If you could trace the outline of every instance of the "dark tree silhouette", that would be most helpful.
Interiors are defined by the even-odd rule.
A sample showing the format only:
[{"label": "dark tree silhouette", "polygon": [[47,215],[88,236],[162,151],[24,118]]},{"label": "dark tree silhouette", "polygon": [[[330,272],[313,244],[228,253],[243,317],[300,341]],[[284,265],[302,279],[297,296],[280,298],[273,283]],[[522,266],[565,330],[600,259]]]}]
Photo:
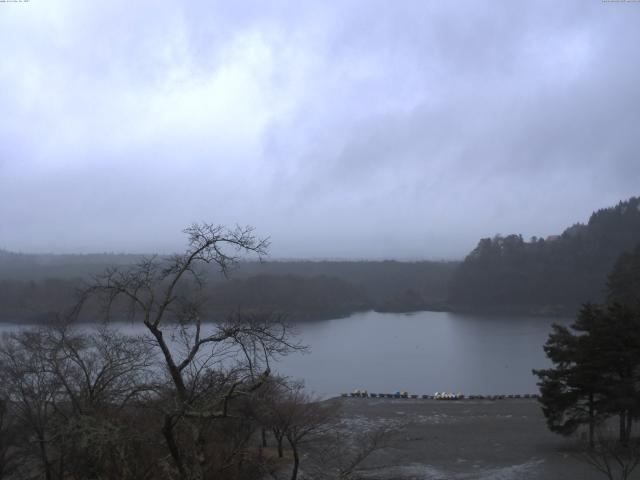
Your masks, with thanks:
[{"label": "dark tree silhouette", "polygon": [[631,307],[640,307],[640,242],[633,251],[623,253],[617,260],[611,273],[608,278],[607,286],[608,290],[607,301],[611,304],[617,303]]},{"label": "dark tree silhouette", "polygon": [[[545,353],[554,364],[553,368],[532,371],[539,378],[540,398],[547,424],[551,431],[565,435],[573,434],[580,425],[585,424],[589,425],[589,443],[593,446],[596,423],[602,414],[601,399],[601,369],[592,343],[587,341],[587,337],[577,335],[565,327],[553,324],[553,330],[544,347]],[[582,331],[587,324],[593,323],[592,319],[602,314],[596,306],[588,304],[584,306],[572,328],[577,331]]]},{"label": "dark tree silhouette", "polygon": [[[575,313],[585,301],[598,303],[604,301],[607,276],[619,256],[624,252],[630,250],[640,242],[640,198],[633,197],[613,207],[600,210],[592,214],[587,225],[577,224],[569,227],[560,236],[551,236],[545,240],[537,238],[527,242],[519,235],[497,236],[480,240],[476,248],[469,254],[458,268],[451,283],[450,300],[456,308],[530,311],[546,313]],[[630,262],[628,258],[620,258],[614,282],[638,293],[638,261]],[[637,280],[630,282],[631,276]]]},{"label": "dark tree silhouette", "polygon": [[633,420],[640,417],[640,310],[634,286],[636,261],[640,251],[637,247],[633,253],[621,255],[609,277],[608,305],[603,306],[585,304],[570,329],[555,325],[544,347],[546,354],[554,364],[553,368],[533,371],[540,379],[541,402],[550,430],[566,435],[573,433],[580,424],[589,423],[589,444],[594,447],[594,431],[597,421],[615,415],[619,416],[619,441],[625,445],[630,440]]},{"label": "dark tree silhouette", "polygon": [[[145,258],[136,265],[109,269],[84,290],[81,304],[94,297],[102,298],[107,314],[123,313],[123,307],[132,319],[141,323],[154,339],[153,344],[161,356],[168,380],[164,386],[164,401],[159,405],[163,413],[161,429],[169,453],[179,478],[192,480],[210,477],[221,467],[212,435],[212,422],[232,417],[233,402],[250,394],[260,388],[270,374],[270,359],[301,347],[291,341],[283,317],[266,314],[236,314],[228,316],[224,322],[206,323],[206,266],[215,266],[225,277],[243,253],[250,253],[262,258],[267,252],[268,240],[256,238],[251,227],[229,229],[208,224],[195,224],[185,230],[189,245],[184,253],[165,258],[155,257]],[[179,345],[177,349],[171,342],[173,337]]]}]

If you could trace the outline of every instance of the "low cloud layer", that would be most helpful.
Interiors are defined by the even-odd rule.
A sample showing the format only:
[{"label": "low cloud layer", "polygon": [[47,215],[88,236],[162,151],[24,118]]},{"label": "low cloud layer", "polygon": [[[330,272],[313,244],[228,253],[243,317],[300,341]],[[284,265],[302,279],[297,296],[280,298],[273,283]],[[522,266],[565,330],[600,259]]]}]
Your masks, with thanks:
[{"label": "low cloud layer", "polygon": [[640,64],[636,46],[640,45],[640,4],[631,2],[369,2],[213,2],[131,1],[88,2],[31,0],[27,3],[0,3],[0,40],[3,46],[0,75],[0,248],[27,252],[172,251],[184,245],[180,229],[194,221],[253,224],[259,233],[271,236],[273,257],[408,258],[460,258],[482,237],[515,232],[528,236],[554,234],[576,221],[586,221],[591,211],[640,193]]}]

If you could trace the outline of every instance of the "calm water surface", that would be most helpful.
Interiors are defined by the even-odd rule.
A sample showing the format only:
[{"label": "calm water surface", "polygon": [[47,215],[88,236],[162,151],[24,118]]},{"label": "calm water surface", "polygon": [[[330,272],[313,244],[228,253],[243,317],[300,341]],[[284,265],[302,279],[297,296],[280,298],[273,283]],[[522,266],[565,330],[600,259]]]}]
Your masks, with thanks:
[{"label": "calm water surface", "polygon": [[[296,325],[300,340],[310,346],[310,353],[290,355],[273,366],[279,373],[298,379],[304,379],[308,388],[323,396],[331,396],[359,388],[374,392],[393,392],[403,390],[419,394],[441,391],[461,392],[466,394],[523,393],[536,393],[535,377],[531,374],[531,368],[543,368],[549,364],[542,349],[553,322],[569,324],[572,319],[513,316],[493,316],[469,315],[435,312],[422,312],[407,314],[364,312],[345,318]],[[142,332],[141,328],[122,323],[121,328],[134,332]],[[20,328],[6,324],[0,324],[0,332]]]}]

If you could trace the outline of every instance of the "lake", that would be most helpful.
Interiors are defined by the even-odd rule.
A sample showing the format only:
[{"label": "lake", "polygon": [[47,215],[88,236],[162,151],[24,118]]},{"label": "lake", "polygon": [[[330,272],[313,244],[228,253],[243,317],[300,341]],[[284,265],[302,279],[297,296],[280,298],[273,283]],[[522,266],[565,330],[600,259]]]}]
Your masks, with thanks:
[{"label": "lake", "polygon": [[[310,353],[290,355],[272,366],[277,372],[298,379],[304,379],[308,389],[324,397],[333,396],[359,388],[374,392],[392,393],[398,390],[419,394],[432,394],[437,391],[460,392],[466,394],[520,394],[537,392],[536,379],[531,373],[532,368],[543,368],[549,365],[542,349],[553,322],[568,325],[573,319],[517,316],[496,316],[448,313],[444,312],[419,312],[407,314],[369,312],[354,314],[346,318],[296,324],[299,340],[310,347]],[[0,332],[21,327],[8,324],[0,324]],[[121,324],[125,330],[139,332],[143,330],[129,324]]]}]

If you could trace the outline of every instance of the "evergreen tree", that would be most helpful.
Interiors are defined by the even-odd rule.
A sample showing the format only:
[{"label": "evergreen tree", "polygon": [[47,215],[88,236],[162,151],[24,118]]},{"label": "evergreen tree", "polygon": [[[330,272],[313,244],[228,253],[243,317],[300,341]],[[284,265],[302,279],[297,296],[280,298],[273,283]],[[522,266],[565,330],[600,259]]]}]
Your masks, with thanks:
[{"label": "evergreen tree", "polygon": [[[547,423],[551,431],[565,435],[573,434],[579,426],[585,424],[589,425],[589,441],[593,446],[595,425],[604,412],[604,406],[600,388],[600,368],[598,364],[597,347],[588,337],[575,334],[563,326],[553,324],[553,330],[544,347],[545,352],[554,365],[554,368],[532,371],[540,380],[538,384],[541,393],[540,400]],[[587,304],[582,309],[572,329],[580,330],[587,325],[597,323],[596,319],[601,317],[601,311],[595,305]]]},{"label": "evergreen tree", "polygon": [[594,427],[597,421],[615,415],[619,416],[619,439],[623,444],[630,440],[632,421],[640,417],[640,311],[620,304],[603,307],[587,304],[582,309],[571,329],[556,325],[544,348],[547,355],[554,364],[553,368],[533,371],[539,377],[540,399],[549,428],[553,431],[565,435],[573,433],[582,423],[590,426],[590,442],[593,442]]},{"label": "evergreen tree", "polygon": [[610,304],[618,303],[632,308],[640,306],[640,244],[638,244],[633,251],[623,253],[617,260],[611,273],[608,278],[607,286],[608,292],[607,299]]},{"label": "evergreen tree", "polygon": [[606,313],[600,321],[596,323],[586,337],[592,344],[593,354],[597,356],[601,378],[599,387],[604,400],[604,409],[610,415],[619,415],[619,424],[620,440],[623,444],[629,441],[631,434],[632,421],[640,416],[640,311],[621,304],[608,305]]}]

